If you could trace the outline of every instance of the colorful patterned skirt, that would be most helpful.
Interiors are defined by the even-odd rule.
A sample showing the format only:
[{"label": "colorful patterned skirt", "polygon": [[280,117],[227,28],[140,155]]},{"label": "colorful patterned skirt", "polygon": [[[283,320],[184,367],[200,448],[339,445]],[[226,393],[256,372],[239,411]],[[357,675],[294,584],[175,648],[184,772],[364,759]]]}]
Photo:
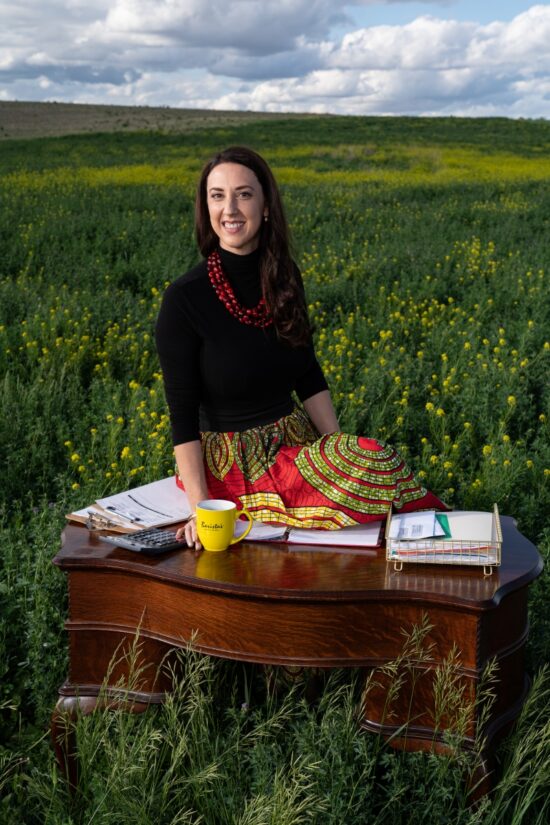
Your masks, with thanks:
[{"label": "colorful patterned skirt", "polygon": [[306,528],[334,529],[378,519],[386,515],[390,507],[399,512],[430,508],[447,509],[443,503],[420,484],[402,458],[393,447],[373,439],[338,433],[320,436],[304,410],[298,408],[290,414],[271,424],[240,432],[203,432],[201,438],[208,490],[211,497],[231,500],[247,508],[253,517],[259,521]]}]

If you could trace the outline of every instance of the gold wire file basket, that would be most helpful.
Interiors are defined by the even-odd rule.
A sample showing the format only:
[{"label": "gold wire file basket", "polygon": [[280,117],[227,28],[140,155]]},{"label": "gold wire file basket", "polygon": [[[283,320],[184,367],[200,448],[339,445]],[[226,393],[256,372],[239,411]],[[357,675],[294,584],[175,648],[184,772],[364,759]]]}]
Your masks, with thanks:
[{"label": "gold wire file basket", "polygon": [[415,540],[391,537],[392,514],[389,515],[386,527],[386,560],[392,563],[395,571],[400,573],[404,563],[426,564],[463,565],[482,567],[485,575],[490,575],[501,563],[502,533],[498,508],[496,502],[492,512],[451,511],[445,514],[449,529],[450,535]]}]

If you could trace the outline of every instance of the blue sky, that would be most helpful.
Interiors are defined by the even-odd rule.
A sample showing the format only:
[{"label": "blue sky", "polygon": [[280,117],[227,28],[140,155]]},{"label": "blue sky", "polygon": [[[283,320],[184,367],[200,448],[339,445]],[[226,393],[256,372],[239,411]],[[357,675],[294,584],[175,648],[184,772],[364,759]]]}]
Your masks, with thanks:
[{"label": "blue sky", "polygon": [[508,21],[535,4],[516,0],[462,0],[451,0],[447,3],[398,2],[382,4],[378,3],[366,7],[350,9],[350,13],[358,27],[377,25],[393,25],[407,23],[422,15],[433,15],[443,19],[454,19],[464,21],[472,21],[483,24],[489,23],[495,20]]},{"label": "blue sky", "polygon": [[428,0],[424,2],[381,0],[230,0],[85,0],[0,0],[0,100],[48,100],[240,110],[352,114],[550,117],[550,4],[491,0]]}]

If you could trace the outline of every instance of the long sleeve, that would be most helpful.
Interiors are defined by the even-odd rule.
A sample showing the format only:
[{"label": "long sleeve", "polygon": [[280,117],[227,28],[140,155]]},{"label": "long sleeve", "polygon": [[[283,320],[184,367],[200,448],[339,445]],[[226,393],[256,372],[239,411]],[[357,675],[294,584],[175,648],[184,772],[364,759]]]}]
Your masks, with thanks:
[{"label": "long sleeve", "polygon": [[170,285],[165,292],[156,326],[156,344],[164,380],[165,393],[170,413],[173,441],[174,445],[199,439],[199,410],[201,395],[200,356],[201,339],[194,329],[174,285]]},{"label": "long sleeve", "polygon": [[302,402],[321,391],[328,389],[328,385],[321,367],[314,353],[313,347],[311,347],[311,357],[308,368],[298,377],[295,387],[297,395]]}]

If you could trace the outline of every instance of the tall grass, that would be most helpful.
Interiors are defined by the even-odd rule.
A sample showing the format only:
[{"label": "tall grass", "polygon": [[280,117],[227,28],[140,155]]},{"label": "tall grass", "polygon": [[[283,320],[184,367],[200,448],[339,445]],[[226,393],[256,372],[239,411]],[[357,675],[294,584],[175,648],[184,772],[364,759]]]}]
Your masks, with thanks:
[{"label": "tall grass", "polygon": [[[190,650],[179,654],[172,674],[175,686],[164,704],[138,716],[110,709],[107,697],[94,714],[76,719],[76,753],[80,768],[78,788],[72,795],[57,773],[51,751],[44,760],[44,746],[21,767],[17,754],[4,767],[4,784],[12,787],[6,810],[17,821],[47,825],[66,823],[185,823],[270,825],[364,823],[451,823],[455,825],[543,823],[550,810],[547,794],[550,730],[546,710],[550,688],[547,670],[540,672],[512,739],[503,750],[502,777],[493,795],[472,806],[470,797],[484,749],[481,734],[473,750],[462,747],[464,734],[459,723],[448,732],[449,755],[395,753],[380,737],[361,734],[356,720],[363,674],[338,671],[329,674],[315,702],[306,700],[307,679],[274,687],[261,668],[213,661]],[[453,675],[457,662],[451,662],[436,674],[448,707],[472,709],[464,702]],[[422,655],[426,628],[417,628],[406,638],[399,668],[413,655]],[[128,652],[131,673],[127,684],[117,687],[120,698],[140,675],[135,667],[140,638]]]}]

